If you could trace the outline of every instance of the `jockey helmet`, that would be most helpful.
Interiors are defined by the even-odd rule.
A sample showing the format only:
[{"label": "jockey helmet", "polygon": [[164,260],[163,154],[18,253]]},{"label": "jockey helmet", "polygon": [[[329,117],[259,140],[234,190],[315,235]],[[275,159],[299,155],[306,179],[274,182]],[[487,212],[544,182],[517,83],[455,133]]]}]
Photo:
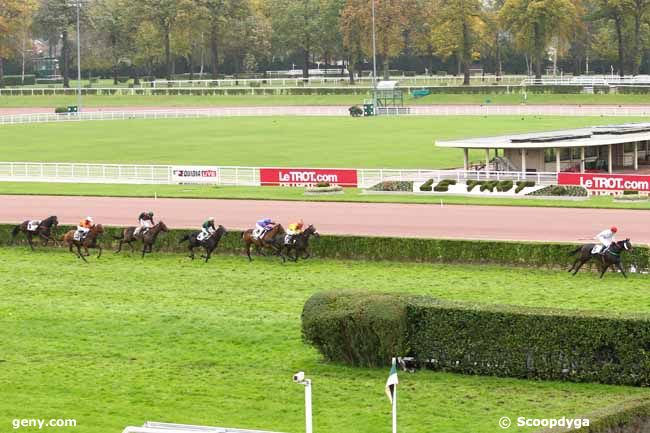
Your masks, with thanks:
[{"label": "jockey helmet", "polygon": [[153,217],[154,215],[155,214],[151,211],[149,211],[148,210],[147,215]]},{"label": "jockey helmet", "polygon": [[609,229],[614,233],[616,233],[618,230],[619,229],[615,226],[613,226]]},{"label": "jockey helmet", "polygon": [[213,217],[209,217],[208,219],[209,221],[213,221],[216,219]]},{"label": "jockey helmet", "polygon": [[94,221],[92,217],[90,216],[86,217],[86,219],[87,221],[92,223]]}]

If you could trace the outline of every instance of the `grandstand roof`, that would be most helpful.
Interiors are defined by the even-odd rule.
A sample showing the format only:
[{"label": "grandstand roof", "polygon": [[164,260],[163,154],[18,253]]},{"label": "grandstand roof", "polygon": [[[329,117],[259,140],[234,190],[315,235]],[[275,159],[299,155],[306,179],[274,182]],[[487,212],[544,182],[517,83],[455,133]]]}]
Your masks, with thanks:
[{"label": "grandstand roof", "polygon": [[616,125],[596,126],[588,128],[521,134],[443,141],[436,141],[436,146],[440,147],[463,148],[497,149],[514,148],[518,149],[525,148],[550,148],[587,147],[623,143],[629,143],[650,140],[650,123],[630,123]]}]

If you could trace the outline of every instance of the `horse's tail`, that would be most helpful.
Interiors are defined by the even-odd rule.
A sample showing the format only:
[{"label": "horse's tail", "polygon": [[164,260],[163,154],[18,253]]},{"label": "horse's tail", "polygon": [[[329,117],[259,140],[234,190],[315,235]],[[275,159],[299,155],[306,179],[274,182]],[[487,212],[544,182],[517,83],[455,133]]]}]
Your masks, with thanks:
[{"label": "horse's tail", "polygon": [[569,253],[567,254],[570,256],[574,255],[578,253],[582,250],[583,246],[581,246],[577,247],[577,248],[573,250]]},{"label": "horse's tail", "polygon": [[12,239],[16,237],[18,234],[20,230],[20,225],[16,225],[13,229],[11,233]]},{"label": "horse's tail", "polygon": [[190,236],[191,235],[187,234],[183,236],[179,241],[179,243],[182,243],[189,240]]}]

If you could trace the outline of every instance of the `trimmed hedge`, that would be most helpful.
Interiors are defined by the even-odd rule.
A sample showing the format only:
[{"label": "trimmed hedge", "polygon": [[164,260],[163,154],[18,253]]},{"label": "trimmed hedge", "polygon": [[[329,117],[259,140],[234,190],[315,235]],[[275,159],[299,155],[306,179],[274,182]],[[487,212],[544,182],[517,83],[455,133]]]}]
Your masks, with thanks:
[{"label": "trimmed hedge", "polygon": [[529,187],[533,187],[535,186],[535,182],[533,181],[518,181],[517,184],[517,188],[515,189],[515,193],[517,193],[521,192],[524,188]]},{"label": "trimmed hedge", "polygon": [[432,191],[433,179],[430,179],[420,186],[420,191],[425,191],[427,192]]},{"label": "trimmed hedge", "polygon": [[432,189],[437,192],[447,192],[448,190],[449,185],[456,185],[456,180],[448,179],[442,179],[436,186],[436,187]]},{"label": "trimmed hedge", "polygon": [[452,302],[424,296],[349,292],[327,292],[313,295],[305,305],[302,316],[304,340],[315,346],[327,359],[362,366],[388,365],[392,356],[407,355],[415,357],[419,364],[437,370],[468,374],[494,375],[507,377],[645,386],[650,385],[650,315],[628,315]]},{"label": "trimmed hedge", "polygon": [[610,315],[576,311],[446,302],[424,297],[409,299],[406,307],[408,342],[413,356],[433,369],[460,373],[554,380],[558,379],[574,381],[643,386],[650,386],[650,315]]},{"label": "trimmed hedge", "polygon": [[405,304],[399,295],[394,295],[342,292],[325,292],[313,295],[305,303],[302,314],[302,331],[303,339],[317,348],[328,360],[355,365],[372,366],[385,365],[392,355],[404,353],[407,349],[406,342],[406,325]]},{"label": "trimmed hedge", "polygon": [[36,79],[35,75],[31,74],[25,74],[23,82],[22,75],[4,75],[2,80],[0,81],[0,85],[7,86],[35,85],[36,83]]},{"label": "trimmed hedge", "polygon": [[[524,266],[554,268],[565,267],[573,260],[568,255],[576,246],[572,244],[548,243],[523,243],[519,242],[408,238],[324,235],[310,243],[310,247],[315,256],[323,258],[402,261],[409,262],[491,264],[513,266]],[[176,252],[186,252],[186,244],[179,245],[178,241],[182,236],[196,230],[185,230],[175,229],[160,235],[154,247],[154,251]],[[638,271],[650,271],[650,249],[635,245],[633,251],[622,256],[624,266],[634,265]],[[242,254],[241,231],[229,231],[223,238],[217,251],[230,254]],[[116,227],[105,227],[106,233],[103,237],[102,243],[105,248],[116,248],[116,244],[111,237],[112,234],[118,235],[121,229]],[[12,225],[0,225],[0,245],[6,245],[10,242]],[[61,236],[72,226],[59,226],[57,236]],[[27,245],[22,235],[17,238],[17,245]]]}]

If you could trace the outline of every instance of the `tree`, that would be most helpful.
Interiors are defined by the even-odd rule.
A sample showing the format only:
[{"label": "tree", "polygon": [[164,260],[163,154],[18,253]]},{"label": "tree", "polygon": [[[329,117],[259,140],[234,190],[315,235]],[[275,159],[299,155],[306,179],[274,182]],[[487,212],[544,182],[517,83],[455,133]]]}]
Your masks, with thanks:
[{"label": "tree", "polygon": [[2,86],[4,74],[4,60],[20,49],[21,45],[21,40],[25,37],[25,33],[28,31],[29,23],[34,8],[34,4],[32,0],[0,0],[0,86]]},{"label": "tree", "polygon": [[554,36],[560,39],[566,39],[574,23],[577,16],[575,4],[570,0],[506,0],[499,15],[504,26],[512,33],[521,49],[532,54],[533,61],[535,68],[535,78],[541,79],[546,50]]},{"label": "tree", "polygon": [[175,27],[179,14],[183,8],[187,6],[186,1],[172,0],[141,0],[140,5],[145,17],[158,29],[158,33],[162,37],[165,56],[165,65],[166,79],[171,81],[174,67],[173,65],[172,48],[172,32]]},{"label": "tree", "polygon": [[347,59],[350,83],[354,85],[355,74],[358,70],[363,60],[364,50],[364,41],[367,36],[367,31],[364,27],[365,21],[364,15],[359,13],[359,9],[353,6],[357,5],[349,5],[353,2],[348,1],[346,6],[342,10],[339,24],[342,37],[342,43],[344,52]]},{"label": "tree", "polygon": [[634,29],[634,38],[631,56],[632,58],[632,75],[638,75],[642,59],[642,42],[643,26],[647,27],[647,22],[650,9],[650,0],[632,0],[632,5]]},{"label": "tree", "polygon": [[131,5],[130,0],[96,0],[91,11],[97,32],[97,36],[101,38],[104,44],[104,52],[108,52],[111,60],[111,66],[114,84],[118,83],[119,66],[124,63],[132,63],[135,47],[135,34],[137,31],[137,14],[135,9]]},{"label": "tree", "polygon": [[69,88],[71,55],[71,44],[69,38],[70,29],[76,22],[76,8],[74,3],[68,0],[42,0],[40,7],[37,12],[35,18],[35,23],[42,33],[47,35],[60,34],[62,43],[61,58],[61,69],[63,77],[63,86]]},{"label": "tree", "polygon": [[615,35],[618,50],[617,54],[618,72],[622,78],[625,74],[626,67],[625,56],[625,36],[624,29],[626,16],[631,13],[631,8],[633,4],[632,0],[599,0],[598,7],[595,17],[603,19],[605,21],[612,21],[614,25]]},{"label": "tree", "polygon": [[285,54],[293,52],[299,53],[303,60],[302,70],[304,79],[309,78],[309,68],[312,51],[317,44],[319,31],[323,29],[320,25],[321,9],[321,0],[274,0],[268,4],[270,14],[272,22],[274,46]]},{"label": "tree", "polygon": [[442,57],[446,58],[455,53],[464,75],[463,85],[470,85],[470,69],[472,61],[478,57],[478,47],[480,40],[477,36],[483,29],[485,23],[481,8],[480,0],[438,0],[433,4],[436,11],[431,35],[435,52]]}]

